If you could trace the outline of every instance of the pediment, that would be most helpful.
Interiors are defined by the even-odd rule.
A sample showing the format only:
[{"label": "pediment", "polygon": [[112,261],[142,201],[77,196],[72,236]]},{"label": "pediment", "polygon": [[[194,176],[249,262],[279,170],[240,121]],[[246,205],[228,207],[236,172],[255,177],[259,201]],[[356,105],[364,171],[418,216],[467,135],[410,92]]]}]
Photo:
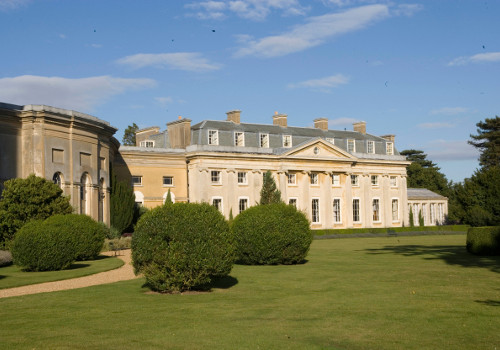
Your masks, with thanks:
[{"label": "pediment", "polygon": [[325,140],[319,138],[297,146],[282,154],[282,156],[287,158],[322,159],[345,159],[354,160],[357,158],[344,150]]}]

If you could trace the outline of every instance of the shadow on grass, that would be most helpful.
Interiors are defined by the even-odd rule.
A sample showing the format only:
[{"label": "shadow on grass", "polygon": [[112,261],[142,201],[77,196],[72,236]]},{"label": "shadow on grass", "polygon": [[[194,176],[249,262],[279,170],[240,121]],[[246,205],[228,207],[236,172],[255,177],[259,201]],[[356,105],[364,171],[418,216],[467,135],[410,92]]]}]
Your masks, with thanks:
[{"label": "shadow on grass", "polygon": [[74,263],[67,268],[64,270],[72,270],[88,267],[90,266],[90,264],[80,263]]},{"label": "shadow on grass", "polygon": [[224,289],[228,289],[234,286],[238,283],[238,280],[234,277],[230,276],[226,276],[222,278],[213,282],[210,286],[211,288]]},{"label": "shadow on grass", "polygon": [[367,249],[366,251],[370,254],[399,254],[405,256],[421,256],[427,260],[433,260],[437,259],[442,260],[451,265],[457,265],[465,267],[476,267],[487,268],[494,272],[500,273],[500,256],[479,256],[468,253],[465,247],[457,246],[445,246],[409,245],[393,245],[377,249]]},{"label": "shadow on grass", "polygon": [[235,277],[229,276],[225,276],[210,283],[194,287],[190,290],[185,291],[180,293],[178,292],[154,292],[150,285],[147,282],[142,285],[142,288],[146,288],[150,289],[152,294],[198,294],[209,293],[213,291],[213,289],[228,289],[232,287],[238,283],[238,281]]},{"label": "shadow on grass", "polygon": [[487,299],[489,300],[475,300],[476,303],[478,303],[490,306],[494,306],[499,307],[500,305],[500,301],[495,300],[491,300]]}]

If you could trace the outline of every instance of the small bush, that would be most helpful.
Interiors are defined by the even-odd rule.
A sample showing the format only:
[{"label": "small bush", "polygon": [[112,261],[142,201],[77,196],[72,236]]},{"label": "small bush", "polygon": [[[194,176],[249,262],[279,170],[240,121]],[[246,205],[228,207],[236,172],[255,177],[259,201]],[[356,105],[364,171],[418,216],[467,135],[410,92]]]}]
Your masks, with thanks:
[{"label": "small bush", "polygon": [[76,254],[76,249],[74,245],[74,239],[71,232],[65,226],[55,225],[47,225],[44,221],[39,220],[26,223],[16,234],[11,247],[14,263],[22,267],[28,271],[47,271],[60,270],[66,268],[74,262]]},{"label": "small bush", "polygon": [[75,214],[70,214],[68,215],[56,215],[45,220],[45,224],[49,227],[56,227],[67,230],[74,240],[73,244],[76,251],[75,259],[78,261],[87,260],[91,260],[97,257],[101,251],[106,237],[109,233],[109,229],[102,223],[98,223],[88,216]]},{"label": "small bush", "polygon": [[8,251],[0,250],[0,267],[11,265],[13,260],[12,258],[12,254]]},{"label": "small bush", "polygon": [[132,237],[120,237],[122,238],[107,239],[105,240],[104,245],[102,251],[121,250],[126,249],[130,249],[131,245]]},{"label": "small bush", "polygon": [[227,223],[221,213],[212,206],[207,204],[191,203],[177,203],[171,205],[158,207],[144,214],[137,224],[132,240],[132,253],[133,263],[136,273],[143,273],[150,288],[160,292],[173,292],[204,288],[216,279],[228,275],[232,268],[235,256],[232,236]]},{"label": "small bush", "polygon": [[240,263],[247,264],[294,264],[304,261],[312,241],[312,235],[307,218],[293,206],[281,203],[255,206],[244,211],[235,218],[232,227],[235,237],[237,255]]},{"label": "small bush", "polygon": [[470,227],[467,233],[466,244],[467,251],[473,254],[480,255],[500,255],[500,226],[496,226],[492,227]]}]

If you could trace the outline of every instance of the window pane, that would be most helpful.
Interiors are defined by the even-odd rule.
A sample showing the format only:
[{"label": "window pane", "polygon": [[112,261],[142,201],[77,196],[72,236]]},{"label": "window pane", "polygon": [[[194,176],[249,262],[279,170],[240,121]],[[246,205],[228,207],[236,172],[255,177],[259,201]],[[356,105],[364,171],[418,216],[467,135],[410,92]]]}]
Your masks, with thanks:
[{"label": "window pane", "polygon": [[332,177],[332,185],[337,186],[341,185],[340,184],[340,175],[336,174],[333,174]]},{"label": "window pane", "polygon": [[313,199],[312,202],[312,222],[314,222],[316,223],[320,221],[319,218],[319,199]]},{"label": "window pane", "polygon": [[373,199],[372,205],[373,211],[373,221],[375,222],[380,221],[379,204],[379,199]]},{"label": "window pane", "polygon": [[340,203],[340,199],[334,199],[333,204],[333,218],[335,223],[340,223],[341,221],[341,212]]},{"label": "window pane", "polygon": [[173,184],[173,177],[171,176],[164,176],[163,179],[163,185],[168,186],[172,186]]},{"label": "window pane", "polygon": [[359,199],[353,199],[353,221],[355,222],[359,222],[360,220],[360,206]]},{"label": "window pane", "polygon": [[243,211],[247,209],[248,205],[248,199],[244,198],[241,198],[239,201],[239,212],[241,213]]}]

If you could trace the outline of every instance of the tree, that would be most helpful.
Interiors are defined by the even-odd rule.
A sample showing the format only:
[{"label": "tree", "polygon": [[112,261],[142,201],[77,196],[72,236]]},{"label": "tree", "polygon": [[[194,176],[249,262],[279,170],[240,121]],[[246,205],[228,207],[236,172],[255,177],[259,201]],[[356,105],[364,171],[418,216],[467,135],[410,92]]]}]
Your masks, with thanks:
[{"label": "tree", "polygon": [[282,203],[281,196],[281,192],[277,189],[276,184],[274,180],[270,171],[267,171],[264,175],[263,181],[263,185],[260,194],[261,198],[259,204],[264,205],[274,203]]},{"label": "tree", "polygon": [[170,190],[169,188],[168,190],[165,202],[164,204],[167,205],[172,205],[173,203]]},{"label": "tree", "polygon": [[418,216],[419,226],[422,227],[424,226],[424,216],[423,218],[422,210],[419,210]]},{"label": "tree", "polygon": [[419,164],[423,167],[436,167],[437,165],[431,161],[425,158],[428,156],[423,152],[424,151],[411,149],[409,150],[405,150],[400,152],[400,154],[406,156],[407,160],[418,163]]},{"label": "tree", "polygon": [[135,146],[136,144],[136,133],[139,128],[134,122],[132,125],[130,125],[125,129],[124,134],[122,141],[123,145],[130,146]]},{"label": "tree", "polygon": [[42,220],[57,214],[68,214],[72,213],[73,209],[70,204],[69,197],[63,196],[63,191],[54,183],[41,177],[31,174],[25,179],[19,178],[6,181],[0,202],[0,242],[11,240],[17,231],[28,222],[34,220]]},{"label": "tree", "polygon": [[124,181],[118,181],[116,175],[112,175],[112,180],[110,198],[110,210],[111,226],[118,230],[120,234],[131,224],[134,215],[135,197],[132,189],[128,183]]},{"label": "tree", "polygon": [[482,167],[500,166],[500,117],[496,116],[495,118],[486,118],[484,122],[481,121],[476,124],[478,135],[469,135],[473,140],[468,141],[468,143],[479,149],[481,153],[479,158],[479,162]]},{"label": "tree", "polygon": [[410,205],[409,212],[409,223],[410,227],[414,227],[414,215],[412,209],[412,208]]}]

